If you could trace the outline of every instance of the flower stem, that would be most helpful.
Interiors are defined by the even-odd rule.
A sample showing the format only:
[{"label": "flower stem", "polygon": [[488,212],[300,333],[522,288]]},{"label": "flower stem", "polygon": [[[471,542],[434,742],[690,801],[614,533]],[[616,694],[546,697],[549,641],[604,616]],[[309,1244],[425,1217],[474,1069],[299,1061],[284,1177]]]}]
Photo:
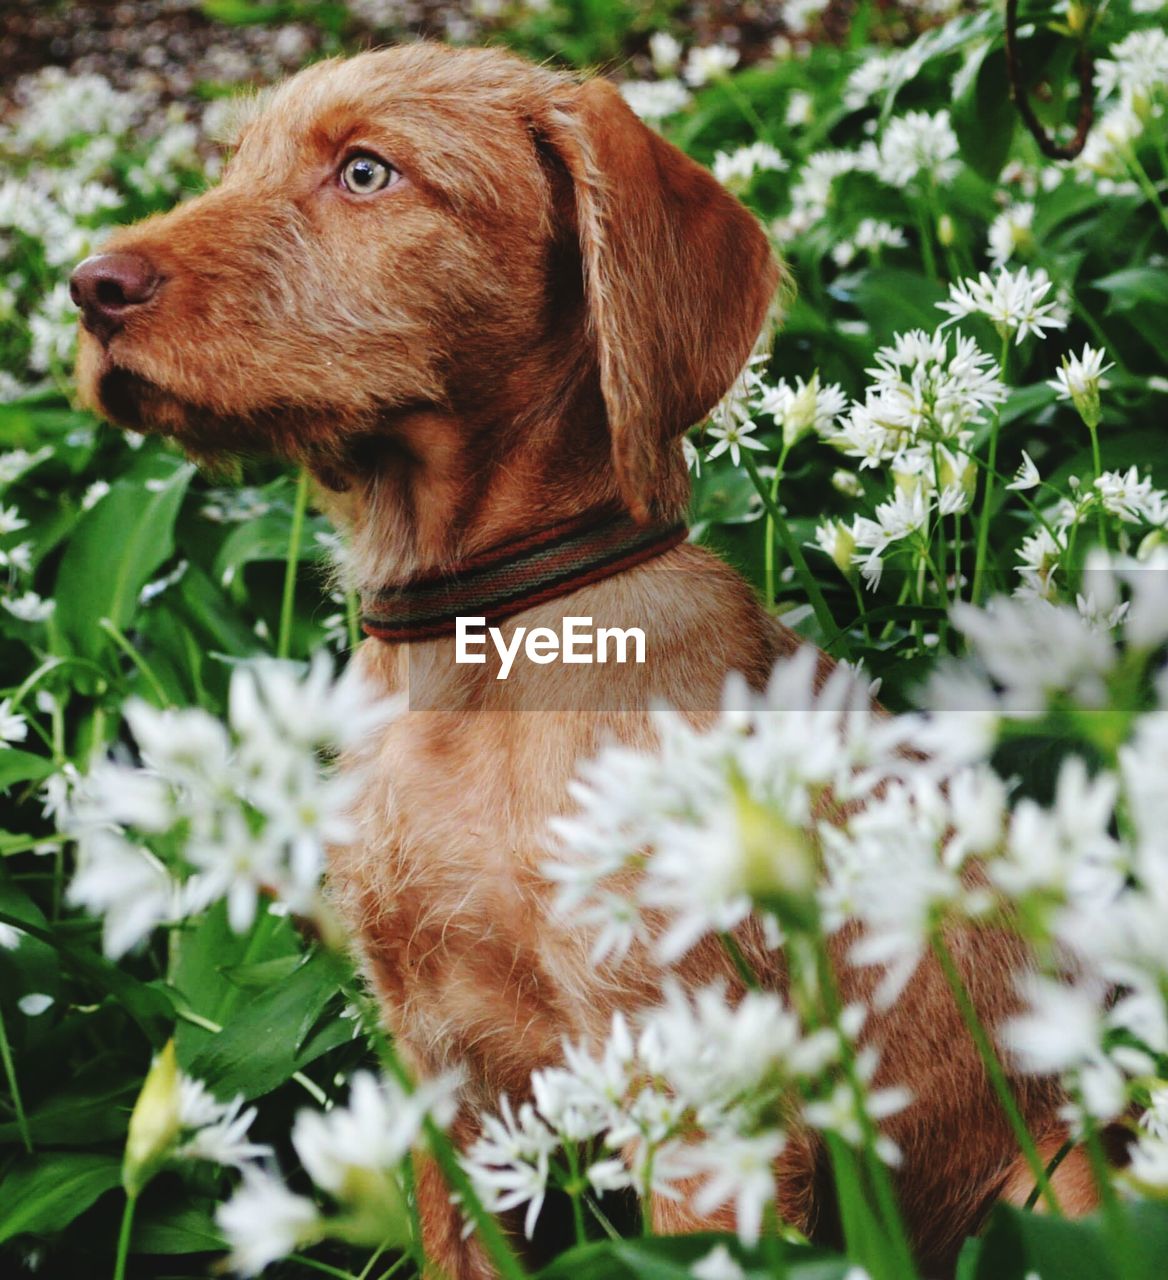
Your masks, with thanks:
[{"label": "flower stem", "polygon": [[[1101,454],[1098,436],[1098,427],[1088,427],[1092,446],[1094,479],[1097,483],[1102,473]],[[1107,538],[1105,517],[1102,505],[1098,500],[1098,487],[1095,491],[1097,524],[1100,541],[1103,547],[1107,548]]]},{"label": "flower stem", "polygon": [[1122,158],[1146,197],[1152,205],[1166,231],[1168,231],[1168,211],[1165,207],[1154,184],[1139,159],[1133,146],[1126,144],[1119,149]]},{"label": "flower stem", "polygon": [[824,636],[824,646],[836,656],[851,657],[846,637],[833,618],[821,591],[810,570],[797,541],[791,532],[784,513],[771,496],[764,481],[748,451],[743,451],[743,461],[748,474],[761,498],[767,511],[774,518],[774,528],[800,579]]},{"label": "flower stem", "polygon": [[[987,555],[989,526],[996,470],[997,447],[1001,421],[1001,410],[999,405],[995,410],[991,423],[982,507],[978,524],[974,571],[971,598],[975,605],[981,602],[984,592],[985,563]],[[1000,365],[1001,378],[1005,380],[1009,349],[1009,334],[1003,336],[1003,344]]]},{"label": "flower stem", "polygon": [[277,649],[277,657],[283,659],[289,656],[290,650],[294,603],[304,519],[307,507],[308,493],[308,471],[302,470],[299,475],[295,492],[284,579]]},{"label": "flower stem", "polygon": [[[774,543],[775,529],[774,516],[768,510],[765,520],[764,564],[764,597],[768,609],[773,608],[776,600],[776,585]],[[771,504],[776,504],[789,448],[785,443],[779,457],[770,489]]]},{"label": "flower stem", "polygon": [[127,1192],[118,1238],[113,1280],[124,1280],[128,1258],[137,1196]]},{"label": "flower stem", "polygon": [[0,1055],[13,1104],[17,1126],[25,1151],[31,1155],[34,1149],[21,1095],[2,1010],[0,1008]]},{"label": "flower stem", "polygon": [[1051,1211],[1057,1216],[1062,1216],[1062,1211],[1043,1162],[1011,1090],[1007,1077],[948,947],[939,930],[933,933],[931,940],[932,949],[953,996],[962,1020],[973,1041],[993,1089],[999,1100],[1016,1140]]},{"label": "flower stem", "polygon": [[167,708],[173,705],[155,674],[146,661],[112,620],[108,618],[101,618],[97,625],[113,640],[116,645],[131,661],[150,686],[161,707]]}]

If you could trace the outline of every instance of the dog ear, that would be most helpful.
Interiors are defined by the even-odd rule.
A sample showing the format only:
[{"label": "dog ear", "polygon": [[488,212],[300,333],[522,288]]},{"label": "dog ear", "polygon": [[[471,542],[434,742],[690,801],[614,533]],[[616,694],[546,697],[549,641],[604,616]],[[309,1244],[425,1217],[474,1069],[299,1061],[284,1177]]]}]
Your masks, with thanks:
[{"label": "dog ear", "polygon": [[685,500],[687,487],[679,437],[689,426],[702,419],[730,388],[748,358],[763,325],[779,279],[780,269],[757,220],[702,167],[641,122],[609,81],[594,78],[582,84],[569,102],[560,100],[540,129],[573,180],[576,223],[583,263],[589,328],[596,347],[617,481],[628,508],[639,521],[676,513]]}]

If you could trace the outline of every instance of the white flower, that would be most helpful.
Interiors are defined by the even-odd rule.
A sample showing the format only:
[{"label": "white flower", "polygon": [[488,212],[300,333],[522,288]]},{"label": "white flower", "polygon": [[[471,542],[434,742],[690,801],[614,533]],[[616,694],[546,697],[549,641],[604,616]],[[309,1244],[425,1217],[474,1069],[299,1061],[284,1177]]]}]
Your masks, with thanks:
[{"label": "white flower", "polygon": [[1118,93],[1123,104],[1146,110],[1148,100],[1168,89],[1168,34],[1161,30],[1153,28],[1131,32],[1109,50],[1110,57],[1097,61],[1095,78],[1101,99]]},{"label": "white flower", "polygon": [[867,153],[866,164],[880,181],[890,186],[902,187],[919,177],[944,185],[951,181],[961,167],[956,159],[958,144],[947,109],[933,114],[921,111],[913,111],[889,121],[879,144]]},{"label": "white flower", "polygon": [[27,721],[24,716],[12,710],[12,702],[10,698],[0,699],[0,750],[15,742],[22,742],[26,740],[28,731]]},{"label": "white flower", "polygon": [[852,112],[866,106],[871,99],[888,88],[898,73],[900,65],[900,56],[891,54],[881,49],[872,52],[865,60],[850,73],[844,88],[843,103]]},{"label": "white flower", "polygon": [[827,7],[829,0],[783,0],[781,7],[781,14],[784,25],[791,32],[800,32],[806,30],[824,11]]},{"label": "white flower", "polygon": [[691,87],[698,88],[711,81],[723,78],[736,66],[739,60],[739,54],[737,50],[721,44],[692,48],[687,57],[682,73],[685,80]]},{"label": "white flower", "polygon": [[718,1244],[709,1254],[691,1266],[691,1274],[695,1280],[746,1280],[746,1273],[730,1254],[725,1245]]},{"label": "white flower", "polygon": [[95,830],[79,846],[79,866],[67,890],[67,901],[103,917],[103,945],[107,957],[116,959],[144,939],[159,924],[177,919],[180,915],[178,886],[161,863],[145,848],[133,845],[121,836],[107,830]]},{"label": "white flower", "polygon": [[642,119],[651,122],[656,122],[681,112],[692,100],[692,96],[682,83],[674,78],[660,81],[630,81],[623,84],[620,91],[631,109]]},{"label": "white flower", "polygon": [[1027,452],[1022,450],[1022,461],[1017,471],[1015,479],[1006,486],[1007,489],[1017,491],[1026,491],[1036,488],[1041,482],[1041,477],[1039,471]]},{"label": "white flower", "polygon": [[243,1097],[237,1097],[227,1104],[220,1104],[208,1094],[199,1081],[180,1076],[180,1119],[184,1128],[194,1128],[194,1132],[174,1153],[180,1158],[202,1160],[223,1166],[244,1169],[248,1162],[273,1154],[269,1145],[251,1142],[246,1135],[257,1114],[255,1107],[243,1110]]},{"label": "white flower", "polygon": [[682,53],[682,47],[679,41],[668,32],[659,31],[653,33],[649,39],[650,56],[655,73],[662,78],[676,72]]},{"label": "white flower", "polygon": [[788,164],[778,149],[763,141],[757,141],[749,146],[741,147],[731,153],[720,151],[716,152],[713,165],[713,172],[718,181],[735,189],[744,189],[758,172],[780,172],[788,169]]},{"label": "white flower", "polygon": [[738,1235],[743,1244],[753,1247],[760,1237],[764,1209],[775,1202],[776,1188],[774,1163],[785,1147],[785,1137],[782,1133],[772,1132],[749,1137],[728,1137],[711,1139],[687,1151],[686,1157],[694,1173],[707,1176],[707,1180],[694,1196],[694,1207],[699,1214],[708,1215],[728,1202],[733,1201],[736,1214]]},{"label": "white flower", "polygon": [[1066,319],[1057,300],[1044,301],[1053,284],[1042,267],[1032,273],[1023,266],[1016,274],[1001,268],[992,279],[983,271],[976,280],[966,279],[950,285],[950,299],[936,305],[955,319],[972,314],[983,314],[991,320],[1003,338],[1013,337],[1019,346],[1029,334],[1044,338],[1046,329],[1066,327]]},{"label": "white flower", "polygon": [[312,1201],[289,1191],[280,1178],[253,1165],[243,1169],[243,1183],[228,1202],[220,1206],[216,1212],[216,1222],[231,1248],[229,1264],[236,1272],[246,1276],[257,1275],[270,1264],[319,1238],[323,1227]]},{"label": "white flower", "polygon": [[0,502],[0,536],[13,533],[28,526],[28,521],[21,517],[16,507],[5,507]]},{"label": "white flower", "polygon": [[530,1240],[545,1198],[550,1171],[550,1156],[560,1143],[530,1104],[523,1104],[516,1116],[508,1099],[504,1096],[500,1101],[500,1116],[482,1116],[482,1133],[463,1158],[464,1165],[486,1207],[493,1212],[503,1212],[523,1204],[528,1205],[524,1223],[524,1232]]},{"label": "white flower", "polygon": [[752,436],[757,426],[753,421],[725,421],[711,423],[707,428],[707,434],[715,439],[716,443],[709,451],[707,458],[713,460],[728,450],[732,462],[736,466],[740,464],[740,449],[765,450],[766,444]]},{"label": "white flower", "polygon": [[396,1081],[359,1071],[352,1077],[348,1102],[323,1113],[303,1109],[297,1114],[292,1133],[293,1146],[315,1185],[342,1199],[350,1185],[354,1169],[376,1174],[395,1174],[398,1166],[420,1140],[424,1120],[430,1115],[444,1128],[453,1118],[460,1078],[452,1074],[421,1083],[409,1094]]},{"label": "white flower", "polygon": [[3,597],[0,602],[6,610],[19,620],[31,623],[45,621],[52,615],[55,609],[55,601],[51,599],[44,599],[32,591],[28,591],[17,597]]},{"label": "white flower", "polygon": [[27,1017],[37,1017],[47,1011],[54,1003],[52,996],[42,993],[31,993],[19,998],[18,1007]]},{"label": "white flower", "polygon": [[1072,401],[1088,427],[1094,429],[1098,424],[1100,417],[1100,391],[1108,385],[1103,375],[1112,368],[1112,364],[1103,365],[1106,353],[1102,350],[1085,345],[1081,356],[1065,356],[1054,380],[1048,381],[1047,385],[1056,391],[1059,399]]},{"label": "white flower", "polygon": [[816,372],[808,382],[797,376],[794,388],[784,378],[774,387],[762,387],[755,403],[757,412],[771,416],[783,432],[784,443],[789,447],[811,431],[822,435],[828,433],[837,418],[845,410],[847,399],[839,384],[821,384]]},{"label": "white flower", "polygon": [[18,948],[22,939],[25,935],[23,931],[16,927],[0,922],[0,950],[12,951]]},{"label": "white flower", "polygon": [[784,118],[785,124],[790,128],[800,128],[811,124],[814,118],[814,99],[811,94],[800,90],[792,91],[789,98]]},{"label": "white flower", "polygon": [[99,479],[92,482],[87,488],[81,500],[81,506],[83,510],[89,510],[110,492],[110,485],[106,480]]},{"label": "white flower", "polygon": [[1001,267],[1018,253],[1026,254],[1033,248],[1034,242],[1032,230],[1035,208],[1032,203],[1023,203],[1010,206],[997,216],[990,226],[988,236],[990,258],[995,267]]},{"label": "white flower", "polygon": [[998,1035],[1021,1069],[1032,1074],[1070,1076],[1088,1115],[1099,1121],[1111,1121],[1125,1109],[1127,1098],[1123,1072],[1101,1047],[1106,1025],[1102,1009],[1104,990],[1089,986],[1075,987],[1036,975],[1027,975],[1018,983],[1030,1010],[1007,1020]]},{"label": "white flower", "polygon": [[1126,473],[1104,472],[1094,482],[1104,509],[1130,522],[1161,525],[1168,521],[1168,494],[1153,487],[1150,478],[1141,475],[1137,466],[1133,464]]}]

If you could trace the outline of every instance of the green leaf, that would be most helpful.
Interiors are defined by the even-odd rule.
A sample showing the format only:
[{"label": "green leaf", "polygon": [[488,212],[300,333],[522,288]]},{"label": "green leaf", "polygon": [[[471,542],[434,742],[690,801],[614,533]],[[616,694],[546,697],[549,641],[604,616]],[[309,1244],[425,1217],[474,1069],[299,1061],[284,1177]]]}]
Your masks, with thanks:
[{"label": "green leaf", "polygon": [[1142,304],[1148,303],[1156,307],[1168,307],[1168,273],[1161,266],[1139,266],[1120,270],[1094,281],[1092,286],[1110,295],[1105,314],[1111,314],[1131,310]]},{"label": "green leaf", "polygon": [[[122,1139],[126,1131],[130,1113],[138,1091],[138,1082],[115,1086],[103,1091],[82,1093],[62,1092],[28,1115],[29,1129],[35,1146],[75,1146],[81,1137],[92,1145]],[[18,1141],[18,1131],[14,1121],[0,1125],[0,1145]]]},{"label": "green leaf", "polygon": [[954,84],[953,126],[959,140],[961,158],[987,181],[996,181],[1009,157],[1017,115],[1010,96],[1004,52],[993,50],[991,42],[985,41],[973,54],[961,72],[968,77],[964,85]]},{"label": "green leaf", "polygon": [[12,748],[0,749],[0,791],[7,790],[18,783],[34,781],[39,781],[54,772],[55,766],[52,760],[32,753]]},{"label": "green leaf", "polygon": [[116,1156],[80,1153],[65,1153],[23,1159],[13,1165],[0,1184],[0,1243],[24,1233],[49,1233],[61,1230],[87,1209],[103,1194],[121,1184],[121,1160]]},{"label": "green leaf", "polygon": [[179,1255],[223,1250],[226,1245],[214,1222],[211,1211],[187,1205],[179,1205],[140,1216],[135,1225],[131,1250],[136,1254]]},{"label": "green leaf", "polygon": [[142,587],[174,551],[174,523],[195,468],[165,453],[148,457],[134,474],[117,481],[106,496],[81,519],[62,558],[55,589],[57,625],[76,653],[91,658],[104,651],[110,642],[98,624],[105,617],[124,631],[134,616]]},{"label": "green leaf", "polygon": [[312,956],[282,983],[241,1005],[223,1031],[212,1037],[184,1069],[218,1093],[243,1093],[249,1100],[270,1092],[286,1081],[300,1067],[299,1054],[303,1043],[330,999],[337,993],[332,967],[319,956]]},{"label": "green leaf", "polygon": [[878,345],[888,344],[897,333],[920,328],[931,334],[943,317],[935,305],[948,296],[948,291],[942,284],[914,271],[890,267],[867,270],[857,281],[852,292],[852,301],[870,325],[873,341]]},{"label": "green leaf", "polygon": [[969,1274],[970,1280],[1024,1280],[1032,1274],[1064,1280],[1119,1280],[1162,1280],[1168,1249],[1168,1204],[1139,1203],[1117,1209],[1123,1228],[1121,1241],[1114,1240],[1098,1213],[1089,1218],[1071,1221],[999,1206],[995,1211]]},{"label": "green leaf", "polygon": [[[706,1233],[671,1237],[658,1236],[596,1243],[574,1248],[561,1256],[539,1273],[539,1280],[692,1280],[692,1265],[722,1244],[744,1268],[748,1280],[765,1280],[782,1273],[788,1280],[844,1280],[852,1266],[848,1261],[811,1247],[784,1243],[759,1246],[756,1250],[744,1250],[734,1237]],[[769,1247],[782,1253],[783,1269],[780,1273],[767,1254]]]}]

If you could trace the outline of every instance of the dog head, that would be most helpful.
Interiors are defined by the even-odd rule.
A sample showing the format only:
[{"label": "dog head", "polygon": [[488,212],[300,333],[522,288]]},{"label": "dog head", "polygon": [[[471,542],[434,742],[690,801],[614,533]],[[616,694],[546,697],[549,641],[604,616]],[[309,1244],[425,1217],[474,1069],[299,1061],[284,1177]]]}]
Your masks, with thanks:
[{"label": "dog head", "polygon": [[777,284],[778,268],[756,220],[703,169],[640,122],[611,84],[535,67],[498,50],[457,50],[424,43],[312,66],[280,87],[245,131],[218,188],[117,235],[72,277],[84,328],[78,371],[83,398],[120,425],[170,433],[195,454],[273,452],[333,471],[353,468],[357,441],[402,439],[411,450],[426,447],[404,425],[420,413],[440,412],[465,425],[466,445],[503,455],[542,441],[601,461],[630,510],[641,519],[679,505],[686,492],[679,437],[727,391],[751,351]]}]

